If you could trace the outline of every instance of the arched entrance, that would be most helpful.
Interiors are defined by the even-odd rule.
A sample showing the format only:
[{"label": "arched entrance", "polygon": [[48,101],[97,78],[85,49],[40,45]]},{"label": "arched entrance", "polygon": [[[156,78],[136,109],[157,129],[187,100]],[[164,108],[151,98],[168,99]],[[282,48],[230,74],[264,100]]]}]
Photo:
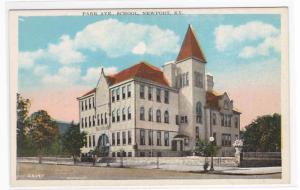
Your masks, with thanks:
[{"label": "arched entrance", "polygon": [[99,138],[98,141],[97,146],[99,154],[99,156],[104,157],[109,155],[109,147],[110,149],[109,139],[107,135],[106,134],[102,134]]}]

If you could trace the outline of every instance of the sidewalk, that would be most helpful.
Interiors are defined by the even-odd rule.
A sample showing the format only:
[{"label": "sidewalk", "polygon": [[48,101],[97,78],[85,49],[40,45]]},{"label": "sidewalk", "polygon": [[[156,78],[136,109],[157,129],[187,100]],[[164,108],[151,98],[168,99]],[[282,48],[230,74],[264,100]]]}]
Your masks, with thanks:
[{"label": "sidewalk", "polygon": [[[279,166],[280,167],[253,167],[249,168],[231,167],[224,167],[218,166],[216,165],[213,172],[207,172],[212,174],[241,175],[261,175],[272,174],[281,173],[283,169]],[[164,164],[160,163],[157,169],[157,163],[152,163],[146,165],[142,163],[132,163],[124,162],[123,164],[124,168],[132,168],[151,169],[155,169],[173,171],[197,173],[202,173],[204,172],[203,167],[202,165],[188,165]],[[77,162],[77,166],[91,167],[107,167],[107,163],[97,163],[93,166],[92,163],[83,163]],[[61,162],[59,163],[51,161],[43,161],[43,164],[66,165],[73,165],[73,162]],[[116,168],[120,168],[121,163],[117,162],[119,163],[110,163],[110,167]],[[36,163],[38,163],[35,161],[22,161],[20,162]],[[210,167],[207,168],[210,169]]]}]

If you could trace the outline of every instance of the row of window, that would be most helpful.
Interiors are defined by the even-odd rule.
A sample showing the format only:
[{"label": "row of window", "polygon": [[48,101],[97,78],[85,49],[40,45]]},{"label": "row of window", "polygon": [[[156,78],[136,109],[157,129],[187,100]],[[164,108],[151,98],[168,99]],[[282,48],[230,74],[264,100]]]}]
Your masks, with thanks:
[{"label": "row of window", "polygon": [[177,85],[178,88],[182,88],[186,86],[189,86],[189,73],[187,72],[185,73],[184,73],[177,75],[176,79]]},{"label": "row of window", "polygon": [[97,119],[96,116],[92,116],[86,117],[81,119],[81,128],[93,127],[96,126],[96,122],[97,122],[97,126],[105,124],[105,126],[108,122],[108,119],[106,111],[105,113],[97,114]]},{"label": "row of window", "polygon": [[[146,131],[147,133],[147,139],[148,145],[153,145],[160,146],[164,145],[165,146],[169,146],[169,133],[168,131],[164,131],[163,136],[163,145],[162,142],[162,131],[157,131],[141,129],[140,132],[140,145],[146,145]],[[156,143],[154,143],[153,135],[154,131],[156,134]]]},{"label": "row of window", "polygon": [[[123,145],[131,145],[132,143],[132,136],[131,131],[124,131],[122,132],[116,132],[112,133],[112,143],[111,145],[113,146],[118,145],[116,146]],[[121,140],[122,138],[122,142]]]},{"label": "row of window", "polygon": [[[149,108],[148,111],[148,121],[154,121],[153,114],[153,108]],[[158,109],[156,111],[156,122],[160,123],[161,121],[161,111],[162,110]],[[145,109],[144,107],[140,107],[140,120],[145,120]],[[166,110],[164,113],[164,123],[169,123],[169,112]]]},{"label": "row of window", "polygon": [[[147,88],[148,88],[147,98],[151,101],[154,100],[153,91],[153,87],[149,85]],[[161,88],[156,88],[156,100],[157,102],[161,102],[162,100],[162,92]],[[141,99],[145,99],[145,87],[146,89],[145,85],[140,85],[140,97]],[[164,100],[163,98],[164,103],[168,104],[169,102],[169,91],[165,90],[164,91]]]},{"label": "row of window", "polygon": [[[126,108],[123,108],[122,111],[122,121],[131,120],[131,110],[130,106]],[[121,115],[120,110],[121,109],[115,109],[117,110],[113,110],[112,113],[112,120],[113,124],[115,122],[120,122],[121,118],[120,113]]]},{"label": "row of window", "polygon": [[81,111],[88,110],[93,109],[91,108],[95,108],[95,99],[94,97],[90,97],[90,98],[83,100],[80,102]]},{"label": "row of window", "polygon": [[[221,115],[221,126],[227,127],[231,127],[232,125],[232,121],[231,123],[232,117],[232,115],[222,114]],[[217,125],[217,116],[214,112],[212,116],[212,121],[213,125]],[[234,122],[234,127],[237,128],[238,128],[239,124],[237,123],[239,122],[237,117],[236,119],[235,117]]]},{"label": "row of window", "polygon": [[96,146],[96,142],[95,135],[90,135],[92,136],[86,136],[87,139],[86,140],[85,147],[87,148],[91,148]]},{"label": "row of window", "polygon": [[124,152],[112,152],[112,157],[132,157],[132,152],[128,152],[122,151]]},{"label": "row of window", "polygon": [[131,84],[127,84],[129,85],[125,85],[111,90],[111,96],[112,102],[118,101],[122,98],[123,99],[130,98],[131,96]]}]

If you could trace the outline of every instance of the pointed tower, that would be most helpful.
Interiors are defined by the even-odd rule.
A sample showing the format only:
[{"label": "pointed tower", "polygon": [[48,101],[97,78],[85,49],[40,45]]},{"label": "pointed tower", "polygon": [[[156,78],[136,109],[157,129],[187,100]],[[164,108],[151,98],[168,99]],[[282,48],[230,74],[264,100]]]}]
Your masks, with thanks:
[{"label": "pointed tower", "polygon": [[191,58],[196,59],[202,63],[206,63],[206,60],[204,55],[201,49],[195,34],[193,30],[191,25],[189,25],[188,29],[185,35],[184,41],[183,42],[179,53],[177,57],[176,62],[182,61]]},{"label": "pointed tower", "polygon": [[206,63],[206,59],[198,41],[195,32],[190,24],[186,33],[180,50],[175,63],[176,67],[176,86],[179,90],[179,105],[180,123],[179,134],[185,135],[189,137],[189,142],[186,149],[192,149],[195,145],[196,142],[200,139],[205,139],[206,133],[204,107],[206,100],[205,77],[206,73],[205,68]]}]

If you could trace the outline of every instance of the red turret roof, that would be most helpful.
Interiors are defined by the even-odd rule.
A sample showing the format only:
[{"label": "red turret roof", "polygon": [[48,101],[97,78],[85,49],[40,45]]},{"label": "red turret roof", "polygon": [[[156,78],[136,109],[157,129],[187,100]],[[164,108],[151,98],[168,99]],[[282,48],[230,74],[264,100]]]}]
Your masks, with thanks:
[{"label": "red turret roof", "polygon": [[206,64],[206,60],[204,55],[201,49],[191,25],[190,24],[187,31],[183,42],[179,53],[176,60],[177,62],[180,61],[184,60],[188,58],[192,58],[192,57],[197,59],[201,62]]}]

